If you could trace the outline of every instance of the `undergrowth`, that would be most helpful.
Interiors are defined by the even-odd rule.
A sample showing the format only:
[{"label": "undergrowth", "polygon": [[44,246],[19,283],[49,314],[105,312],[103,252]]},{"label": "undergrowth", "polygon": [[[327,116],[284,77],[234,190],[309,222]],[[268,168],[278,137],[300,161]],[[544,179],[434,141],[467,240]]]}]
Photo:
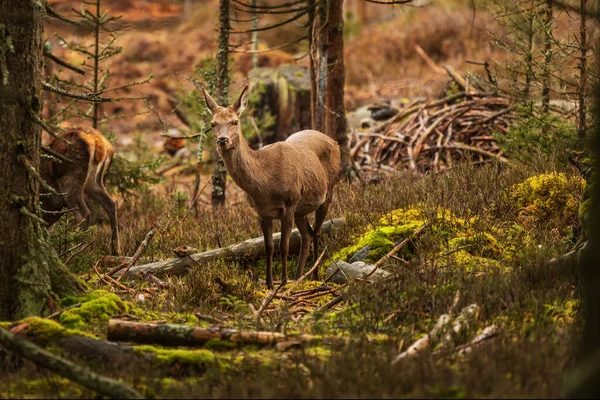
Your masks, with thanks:
[{"label": "undergrowth", "polygon": [[[345,217],[345,223],[322,238],[326,250],[320,273],[336,259],[347,259],[364,245],[372,245],[369,262],[374,262],[427,221],[432,223],[394,258],[388,259],[382,266],[392,276],[369,283],[357,282],[350,285],[341,303],[325,312],[309,312],[297,320],[284,299],[273,299],[274,312],[265,313],[258,323],[248,304],[258,308],[268,292],[264,284],[264,261],[253,259],[222,259],[196,266],[185,276],[163,278],[171,287],[153,292],[142,301],[134,294],[113,294],[101,290],[80,298],[63,299],[61,307],[82,303],[58,317],[63,329],[81,329],[102,339],[107,318],[124,316],[143,321],[162,321],[200,326],[223,325],[231,328],[320,335],[324,343],[277,349],[215,341],[201,349],[137,347],[134,353],[145,358],[124,364],[117,370],[106,364],[94,365],[95,371],[122,379],[148,397],[554,397],[560,396],[563,374],[573,361],[573,350],[580,328],[577,268],[571,262],[547,262],[573,249],[582,231],[578,210],[586,186],[575,170],[547,160],[524,167],[492,165],[477,168],[460,164],[446,174],[427,176],[401,174],[377,184],[339,182],[328,218]],[[198,215],[178,211],[172,193],[160,194],[150,191],[144,196],[124,204],[119,210],[123,253],[131,255],[157,219],[170,224],[158,233],[141,258],[166,259],[175,257],[173,249],[184,244],[202,250],[224,246],[261,235],[257,219],[246,203],[217,210],[203,209]],[[30,396],[87,397],[89,392],[26,363],[18,370],[0,366],[0,397]],[[432,328],[441,314],[447,313],[457,298],[456,311],[475,303],[480,309],[475,321],[463,334],[453,337],[451,347],[425,349],[420,356],[404,359],[392,367],[391,361]],[[72,242],[95,242],[78,256],[77,270],[93,289],[108,289],[90,269],[109,247],[110,235],[106,225],[73,235]],[[499,334],[463,355],[454,350],[493,323],[499,327]],[[290,283],[288,291],[316,288],[322,283],[307,281],[297,285]],[[62,248],[73,247],[58,225],[51,235],[63,237]],[[151,285],[146,281],[133,281],[137,294]],[[318,308],[334,297],[332,293],[314,302]],[[138,361],[154,365],[140,374]],[[295,272],[295,259],[291,256],[290,280]],[[112,267],[99,263],[102,271]],[[275,262],[275,277],[280,273]]]}]

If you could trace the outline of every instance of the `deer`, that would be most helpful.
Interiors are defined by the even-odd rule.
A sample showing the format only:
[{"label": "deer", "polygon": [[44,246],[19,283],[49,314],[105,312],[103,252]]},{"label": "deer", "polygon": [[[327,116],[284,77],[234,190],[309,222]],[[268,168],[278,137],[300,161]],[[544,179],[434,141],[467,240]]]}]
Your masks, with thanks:
[{"label": "deer", "polygon": [[[313,130],[304,130],[292,134],[284,141],[274,143],[254,151],[248,144],[242,134],[240,116],[247,107],[249,86],[246,85],[237,100],[229,107],[220,107],[202,86],[205,103],[212,116],[211,126],[218,153],[222,159],[227,171],[237,185],[243,190],[250,205],[257,214],[263,234],[266,259],[266,284],[269,289],[273,289],[273,279],[272,264],[274,249],[273,236],[273,220],[278,218],[281,222],[280,252],[282,269],[281,287],[287,283],[287,259],[292,228],[295,222],[301,237],[301,244],[296,273],[296,280],[302,276],[312,240],[314,257],[317,258],[319,233],[331,203],[334,185],[339,181],[341,169],[339,144],[334,140],[321,132]],[[308,220],[308,215],[315,212],[315,220],[312,228]],[[318,279],[318,267],[313,272],[313,279]]]},{"label": "deer", "polygon": [[75,218],[81,228],[86,229],[95,222],[84,197],[97,203],[107,213],[111,227],[111,251],[112,255],[118,255],[120,251],[116,203],[105,188],[105,177],[111,165],[115,151],[112,145],[100,132],[92,128],[73,128],[51,139],[47,146],[49,153],[59,156],[59,160],[43,158],[40,165],[40,176],[50,187],[55,189],[59,193],[52,193],[42,187],[40,196],[43,213],[42,217],[49,227],[58,221],[64,213],[60,211],[65,207],[74,210]]}]

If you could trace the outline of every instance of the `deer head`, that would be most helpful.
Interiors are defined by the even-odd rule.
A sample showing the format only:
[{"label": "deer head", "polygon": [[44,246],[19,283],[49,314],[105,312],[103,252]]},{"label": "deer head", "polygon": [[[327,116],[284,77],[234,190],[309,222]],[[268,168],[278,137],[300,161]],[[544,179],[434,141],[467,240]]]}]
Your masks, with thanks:
[{"label": "deer head", "polygon": [[216,144],[219,152],[231,150],[237,148],[243,139],[240,124],[239,117],[246,108],[248,101],[248,85],[246,85],[239,97],[234,104],[228,107],[223,107],[219,106],[206,90],[202,87],[203,94],[205,99],[206,105],[212,116],[211,125]]}]

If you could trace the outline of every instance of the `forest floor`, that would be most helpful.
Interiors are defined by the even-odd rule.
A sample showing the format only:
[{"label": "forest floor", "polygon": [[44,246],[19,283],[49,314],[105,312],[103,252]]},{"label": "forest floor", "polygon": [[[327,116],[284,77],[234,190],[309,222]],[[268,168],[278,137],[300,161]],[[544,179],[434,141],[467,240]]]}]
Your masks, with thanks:
[{"label": "forest floor", "polygon": [[[576,172],[545,159],[527,168],[493,165],[477,168],[464,165],[446,173],[431,176],[399,175],[376,184],[340,182],[328,218],[344,218],[344,222],[322,237],[321,281],[293,282],[295,255],[291,256],[290,283],[265,305],[271,294],[264,284],[264,258],[227,257],[205,262],[178,276],[157,275],[159,283],[136,278],[113,283],[99,277],[114,266],[101,261],[109,248],[110,233],[107,226],[96,226],[85,232],[73,229],[71,220],[63,219],[52,231],[52,239],[70,268],[94,291],[82,297],[62,299],[56,310],[76,305],[49,320],[31,319],[2,325],[29,337],[52,352],[84,364],[96,372],[118,379],[149,397],[553,397],[561,396],[565,373],[572,364],[580,325],[577,263],[572,257],[550,261],[574,248],[582,228],[578,215],[585,184]],[[244,202],[215,211],[203,207],[198,215],[188,211],[187,202],[151,190],[125,202],[119,210],[123,254],[132,255],[157,220],[161,227],[142,255],[141,263],[177,257],[173,250],[183,245],[202,251],[229,245],[261,235],[253,210]],[[131,352],[113,353],[75,345],[67,339],[83,335],[106,340],[108,319],[198,327],[225,327],[245,332],[281,332],[288,339],[275,345],[233,342],[226,338],[208,341],[202,346],[177,346],[176,338],[152,346],[120,339]],[[5,357],[6,372],[0,375],[0,397],[90,397],[93,393],[68,380],[27,363],[13,370]],[[336,260],[347,260],[365,244],[371,246],[367,261],[374,264],[399,241],[409,238],[407,245],[380,265],[391,275],[383,279],[353,280],[346,286],[326,281],[326,269]],[[445,313],[448,324],[416,353],[393,361],[433,328]],[[89,244],[82,253],[68,249]],[[279,262],[275,262],[275,280],[280,278]],[[329,307],[328,303],[341,295],[342,301]],[[301,335],[314,335],[315,340],[303,340]]]}]

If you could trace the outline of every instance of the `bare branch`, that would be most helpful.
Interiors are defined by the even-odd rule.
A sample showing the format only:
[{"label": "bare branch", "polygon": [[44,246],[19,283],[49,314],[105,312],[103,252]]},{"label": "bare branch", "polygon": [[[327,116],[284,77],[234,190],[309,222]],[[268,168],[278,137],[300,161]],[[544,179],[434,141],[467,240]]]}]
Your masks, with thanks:
[{"label": "bare branch", "polygon": [[272,29],[285,25],[289,23],[297,20],[308,14],[309,10],[305,10],[304,12],[300,13],[293,17],[288,19],[272,25],[259,28],[254,28],[246,30],[231,30],[230,33],[233,34],[238,34],[249,33],[257,31],[263,31]]},{"label": "bare branch", "polygon": [[44,56],[48,58],[58,64],[73,71],[82,75],[85,75],[85,71],[57,57],[45,49],[44,48],[44,53],[43,51]]}]

